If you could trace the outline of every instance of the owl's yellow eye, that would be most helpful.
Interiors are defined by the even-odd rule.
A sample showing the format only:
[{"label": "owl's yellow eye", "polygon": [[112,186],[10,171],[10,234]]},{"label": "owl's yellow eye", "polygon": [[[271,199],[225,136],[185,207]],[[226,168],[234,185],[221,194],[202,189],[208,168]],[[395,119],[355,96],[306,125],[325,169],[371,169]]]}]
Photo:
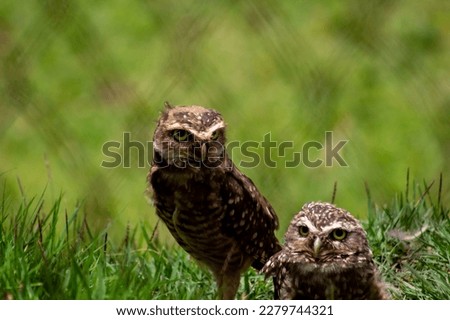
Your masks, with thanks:
[{"label": "owl's yellow eye", "polygon": [[184,141],[188,141],[189,137],[190,137],[190,133],[188,131],[184,130],[174,130],[172,134],[173,138],[177,141],[182,142]]},{"label": "owl's yellow eye", "polygon": [[298,232],[299,230],[299,235],[303,237],[304,237],[308,236],[309,232],[309,228],[307,226],[303,225],[299,227]]},{"label": "owl's yellow eye", "polygon": [[211,135],[211,139],[213,140],[217,140],[219,136],[219,131],[215,130],[217,131],[214,131]]},{"label": "owl's yellow eye", "polygon": [[339,241],[345,239],[347,235],[347,231],[346,231],[342,229],[334,229],[331,234],[332,238]]}]

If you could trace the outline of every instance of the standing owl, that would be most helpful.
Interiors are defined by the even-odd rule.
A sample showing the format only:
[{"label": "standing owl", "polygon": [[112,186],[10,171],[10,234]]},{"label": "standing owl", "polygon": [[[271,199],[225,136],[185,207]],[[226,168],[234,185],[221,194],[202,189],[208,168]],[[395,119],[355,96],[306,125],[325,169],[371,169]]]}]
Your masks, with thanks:
[{"label": "standing owl", "polygon": [[233,299],[238,289],[241,273],[251,266],[260,270],[268,258],[281,249],[274,233],[278,226],[278,220],[273,208],[250,180],[236,168],[225,151],[225,124],[223,118],[217,111],[199,106],[184,106],[172,107],[166,103],[166,108],[159,120],[153,137],[153,162],[148,176],[149,190],[157,213],[179,245],[201,264],[209,268],[214,275],[218,288],[218,298],[223,299]]},{"label": "standing owl", "polygon": [[285,235],[285,244],[283,249],[270,258],[261,271],[275,277],[275,294],[281,299],[385,299],[389,298],[372,258],[372,253],[369,247],[365,232],[360,223],[348,212],[327,203],[317,203],[313,202],[304,205],[300,212],[293,218]]}]

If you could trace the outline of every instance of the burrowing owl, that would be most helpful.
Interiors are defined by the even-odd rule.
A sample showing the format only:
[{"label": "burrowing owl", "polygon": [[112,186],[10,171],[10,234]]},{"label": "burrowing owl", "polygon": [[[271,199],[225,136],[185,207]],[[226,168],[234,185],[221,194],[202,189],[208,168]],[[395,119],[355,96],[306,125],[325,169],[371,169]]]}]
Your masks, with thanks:
[{"label": "burrowing owl", "polygon": [[387,299],[388,295],[380,279],[379,274],[372,258],[372,254],[366,238],[366,234],[361,225],[349,212],[327,203],[307,203],[291,222],[285,235],[285,244],[283,249],[270,258],[262,270],[267,275],[275,276],[275,290],[280,299]]},{"label": "burrowing owl", "polygon": [[251,180],[241,173],[234,165],[225,151],[225,124],[223,118],[217,111],[199,106],[184,106],[172,107],[166,103],[166,108],[159,120],[154,134],[153,145],[153,163],[148,177],[149,187],[157,214],[165,224],[179,245],[201,264],[206,265],[212,272],[218,285],[218,297],[222,299],[231,299],[235,297],[240,281],[240,274],[250,266],[261,269],[268,258],[281,249],[274,233],[278,226],[277,216],[269,203],[259,192]]}]

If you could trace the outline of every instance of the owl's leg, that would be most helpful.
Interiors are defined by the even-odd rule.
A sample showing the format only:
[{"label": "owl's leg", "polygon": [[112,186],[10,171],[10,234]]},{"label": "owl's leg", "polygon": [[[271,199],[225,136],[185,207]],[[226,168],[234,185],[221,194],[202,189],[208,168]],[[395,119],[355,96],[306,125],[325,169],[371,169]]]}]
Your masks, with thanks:
[{"label": "owl's leg", "polygon": [[222,300],[230,300],[234,299],[240,284],[240,272],[241,271],[237,270],[233,272],[229,271],[225,273],[221,273],[216,275],[216,279],[218,290],[218,298]]},{"label": "owl's leg", "polygon": [[216,279],[218,290],[218,298],[222,300],[225,299],[229,300],[230,299],[234,299],[236,293],[238,289],[240,278],[240,270],[235,271],[229,270],[229,263],[232,257],[235,252],[236,247],[236,243],[234,243],[229,250],[226,257],[220,270],[213,273]]},{"label": "owl's leg", "polygon": [[227,300],[234,299],[239,287],[241,274],[251,266],[252,260],[251,258],[242,258],[241,265],[237,268],[229,268],[229,266],[225,269],[222,268],[221,270],[214,274],[217,283],[218,289],[218,298]]}]

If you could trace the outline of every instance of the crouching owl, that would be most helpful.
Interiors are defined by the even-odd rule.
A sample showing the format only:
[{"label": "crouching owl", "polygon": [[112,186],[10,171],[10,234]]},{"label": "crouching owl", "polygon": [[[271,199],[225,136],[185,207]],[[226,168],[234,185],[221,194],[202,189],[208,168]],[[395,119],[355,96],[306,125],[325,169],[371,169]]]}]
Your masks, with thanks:
[{"label": "crouching owl", "polygon": [[237,169],[227,154],[225,147],[226,137],[224,119],[217,111],[199,106],[183,106],[173,107],[167,104],[159,120],[153,138],[153,161],[148,177],[149,191],[158,215],[165,224],[177,243],[197,261],[211,270],[216,280],[219,298],[228,299],[234,298],[239,286],[241,273],[251,266],[260,270],[268,258],[281,249],[274,232],[278,227],[278,221],[275,211],[266,199],[258,190],[252,181]]},{"label": "crouching owl", "polygon": [[285,235],[285,244],[281,251],[272,256],[261,271],[267,275],[274,277],[275,295],[282,299],[385,299],[389,298],[372,257],[364,229],[358,221],[348,212],[328,203],[321,203],[313,202],[304,205],[301,210],[292,220]]}]

